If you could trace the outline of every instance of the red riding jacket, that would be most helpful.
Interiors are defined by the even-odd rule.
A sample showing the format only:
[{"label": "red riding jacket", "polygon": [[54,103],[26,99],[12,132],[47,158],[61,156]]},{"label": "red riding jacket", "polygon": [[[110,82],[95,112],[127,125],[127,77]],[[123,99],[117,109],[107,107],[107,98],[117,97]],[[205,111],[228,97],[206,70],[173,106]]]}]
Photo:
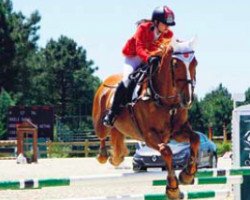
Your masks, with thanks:
[{"label": "red riding jacket", "polygon": [[133,37],[128,40],[125,45],[122,51],[122,53],[126,56],[138,56],[145,62],[147,62],[148,58],[151,56],[150,52],[157,50],[160,45],[163,41],[167,39],[171,39],[173,36],[173,32],[170,30],[166,33],[161,34],[159,38],[155,40],[154,39],[155,35],[154,34],[153,23],[151,22],[142,22],[138,27],[136,32]]}]

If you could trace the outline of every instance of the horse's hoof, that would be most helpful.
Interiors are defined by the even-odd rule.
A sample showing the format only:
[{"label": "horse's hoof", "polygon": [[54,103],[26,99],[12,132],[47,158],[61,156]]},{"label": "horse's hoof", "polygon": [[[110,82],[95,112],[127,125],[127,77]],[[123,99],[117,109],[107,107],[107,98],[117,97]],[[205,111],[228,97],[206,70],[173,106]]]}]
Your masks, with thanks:
[{"label": "horse's hoof", "polygon": [[99,163],[103,164],[107,162],[109,155],[107,150],[105,146],[104,148],[100,148],[99,151],[99,155],[98,153],[97,159],[99,162]]},{"label": "horse's hoof", "polygon": [[119,166],[121,162],[122,163],[124,161],[124,157],[114,158],[115,157],[110,157],[109,160],[110,164],[112,164],[114,166]]},{"label": "horse's hoof", "polygon": [[107,162],[108,158],[107,156],[104,156],[100,154],[98,154],[97,159],[99,163],[104,164]]},{"label": "horse's hoof", "polygon": [[171,188],[167,187],[166,190],[166,195],[168,200],[179,200],[184,198],[184,194],[181,192],[179,188]]},{"label": "horse's hoof", "polygon": [[106,147],[101,148],[99,150],[99,154],[104,157],[107,157],[108,159],[109,155],[109,154]]},{"label": "horse's hoof", "polygon": [[183,170],[179,175],[179,180],[180,184],[185,185],[195,184],[194,183],[194,179],[195,175],[193,175],[187,174],[185,170]]}]

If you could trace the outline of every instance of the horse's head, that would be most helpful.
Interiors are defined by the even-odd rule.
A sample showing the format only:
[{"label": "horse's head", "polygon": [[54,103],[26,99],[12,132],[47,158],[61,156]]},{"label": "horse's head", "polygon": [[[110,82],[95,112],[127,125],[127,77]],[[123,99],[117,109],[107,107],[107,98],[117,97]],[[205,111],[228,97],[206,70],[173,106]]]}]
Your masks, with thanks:
[{"label": "horse's head", "polygon": [[182,42],[177,41],[174,39],[170,44],[173,48],[172,58],[171,61],[171,65],[173,73],[173,82],[175,85],[178,94],[180,94],[181,99],[181,103],[186,107],[190,107],[192,103],[194,96],[194,90],[196,79],[196,70],[197,62],[195,58],[194,51],[194,45],[196,41],[196,38],[192,38],[191,40]]},{"label": "horse's head", "polygon": [[196,69],[197,62],[194,55],[194,48],[195,38],[184,42],[180,42],[173,39],[169,45],[169,41],[166,42],[166,44],[162,44],[158,50],[153,53],[154,56],[158,56],[162,57],[162,59],[158,69],[157,70],[157,75],[150,83],[151,89],[155,98],[163,104],[175,104],[179,102],[185,107],[190,107],[194,96],[195,79]]}]

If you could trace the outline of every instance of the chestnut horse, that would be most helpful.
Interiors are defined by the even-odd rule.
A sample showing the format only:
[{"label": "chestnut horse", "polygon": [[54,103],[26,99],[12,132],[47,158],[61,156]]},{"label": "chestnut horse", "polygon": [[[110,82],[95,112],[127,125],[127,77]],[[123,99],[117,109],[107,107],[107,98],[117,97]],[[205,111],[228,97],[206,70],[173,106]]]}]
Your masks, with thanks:
[{"label": "chestnut horse", "polygon": [[[125,137],[129,137],[140,141],[144,141],[149,146],[159,151],[166,164],[168,184],[166,188],[166,195],[171,199],[180,199],[182,195],[178,186],[178,181],[173,167],[172,154],[171,150],[167,144],[170,139],[174,139],[178,142],[190,142],[190,157],[186,167],[182,171],[179,176],[179,181],[183,184],[192,184],[197,169],[197,160],[199,145],[199,137],[192,129],[188,121],[188,109],[190,108],[193,98],[196,68],[197,62],[194,55],[193,47],[194,39],[189,41],[181,42],[172,41],[170,45],[165,48],[161,56],[161,62],[156,70],[148,75],[148,84],[151,89],[151,98],[147,99],[139,98],[133,106],[127,106],[123,107],[112,128],[105,127],[102,123],[102,119],[106,111],[110,106],[115,87],[122,79],[122,75],[115,75],[111,76],[104,81],[98,89],[94,98],[92,114],[95,132],[100,140],[100,153],[97,158],[100,163],[105,163],[109,157],[110,163],[116,166],[120,164],[128,153],[128,150],[124,142]],[[110,157],[106,149],[105,140],[110,135],[110,141],[113,148]]]}]

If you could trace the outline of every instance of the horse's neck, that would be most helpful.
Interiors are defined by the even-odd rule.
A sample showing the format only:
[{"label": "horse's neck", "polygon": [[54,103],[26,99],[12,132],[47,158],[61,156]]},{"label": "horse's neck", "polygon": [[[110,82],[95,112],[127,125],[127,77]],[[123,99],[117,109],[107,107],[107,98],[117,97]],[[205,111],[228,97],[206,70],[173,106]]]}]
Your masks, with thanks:
[{"label": "horse's neck", "polygon": [[173,82],[172,73],[170,63],[170,58],[164,58],[164,56],[159,70],[158,71],[156,81],[155,79],[156,83],[158,89],[159,95],[166,97],[166,99],[169,97],[174,96],[176,95],[176,91]]}]

